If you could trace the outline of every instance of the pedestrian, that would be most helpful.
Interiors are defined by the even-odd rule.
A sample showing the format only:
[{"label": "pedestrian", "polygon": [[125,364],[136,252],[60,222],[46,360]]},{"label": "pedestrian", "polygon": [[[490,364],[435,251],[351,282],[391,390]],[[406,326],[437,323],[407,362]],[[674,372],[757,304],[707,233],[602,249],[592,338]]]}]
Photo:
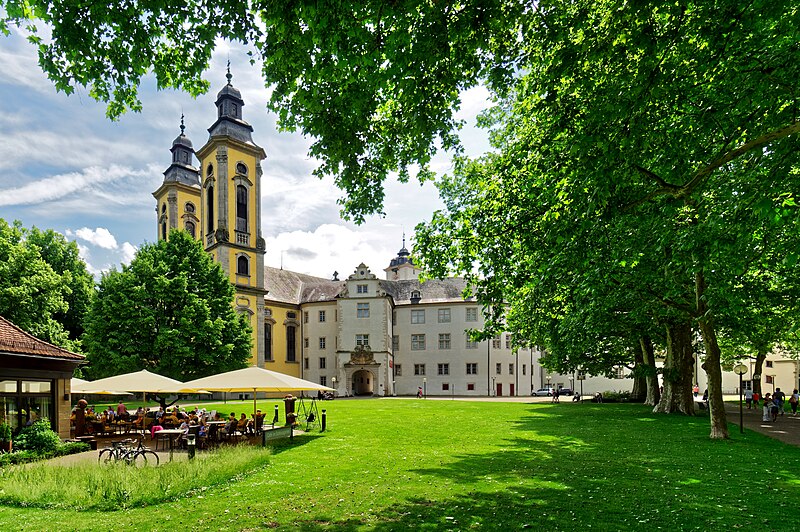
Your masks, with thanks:
[{"label": "pedestrian", "polygon": [[785,395],[780,388],[776,388],[775,392],[773,394],[773,400],[778,407],[780,415],[784,415],[784,409]]},{"label": "pedestrian", "polygon": [[792,395],[790,396],[789,403],[792,410],[792,415],[795,416],[797,415],[798,402],[800,402],[800,396],[798,393],[798,389],[794,389]]},{"label": "pedestrian", "polygon": [[745,400],[747,407],[747,409],[751,409],[752,404],[753,400],[753,394],[752,390],[748,389],[746,389],[744,393]]},{"label": "pedestrian", "polygon": [[771,405],[770,407],[771,401],[770,395],[768,392],[764,397],[762,413],[762,421],[767,422],[771,421]]},{"label": "pedestrian", "polygon": [[754,407],[757,408],[759,407],[759,402],[761,398],[759,393],[758,392],[754,392],[753,395],[753,399]]},{"label": "pedestrian", "polygon": [[552,402],[555,403],[559,403],[559,390],[555,388],[552,391]]},{"label": "pedestrian", "polygon": [[423,396],[423,391],[422,387],[418,387],[417,398],[422,398]]},{"label": "pedestrian", "polygon": [[696,383],[693,387],[692,391],[695,398],[699,395],[699,385],[697,384]]},{"label": "pedestrian", "polygon": [[782,403],[777,396],[773,396],[771,404],[771,417],[773,422],[777,421],[778,414],[781,408]]}]

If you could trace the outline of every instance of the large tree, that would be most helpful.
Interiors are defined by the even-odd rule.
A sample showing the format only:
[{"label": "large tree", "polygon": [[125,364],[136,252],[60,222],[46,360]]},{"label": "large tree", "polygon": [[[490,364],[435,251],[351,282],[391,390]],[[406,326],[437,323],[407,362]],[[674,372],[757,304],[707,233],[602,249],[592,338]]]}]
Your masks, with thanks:
[{"label": "large tree", "polygon": [[17,221],[12,226],[0,218],[0,314],[31,334],[41,339],[72,350],[81,351],[79,338],[82,333],[82,322],[92,294],[93,281],[78,253],[77,245],[51,230],[42,231],[36,228],[26,229]]},{"label": "large tree", "polygon": [[141,246],[132,262],[120,271],[113,269],[102,276],[98,294],[91,307],[86,324],[85,344],[91,377],[97,378],[145,369],[183,381],[243,367],[250,358],[251,330],[245,318],[233,310],[233,288],[221,269],[203,249],[200,244],[183,231],[175,230],[170,233],[169,239]]}]

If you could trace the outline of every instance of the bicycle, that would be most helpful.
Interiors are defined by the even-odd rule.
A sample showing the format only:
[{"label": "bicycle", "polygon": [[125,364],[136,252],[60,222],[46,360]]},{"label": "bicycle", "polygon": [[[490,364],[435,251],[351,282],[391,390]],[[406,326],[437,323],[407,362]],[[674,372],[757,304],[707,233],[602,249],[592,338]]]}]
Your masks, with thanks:
[{"label": "bicycle", "polygon": [[149,462],[157,466],[159,463],[159,458],[158,454],[151,450],[143,444],[142,439],[139,439],[137,448],[128,445],[134,441],[133,439],[127,439],[117,442],[112,442],[112,447],[106,448],[100,451],[98,458],[98,463],[124,462],[129,465],[133,465],[137,467],[145,467]]}]

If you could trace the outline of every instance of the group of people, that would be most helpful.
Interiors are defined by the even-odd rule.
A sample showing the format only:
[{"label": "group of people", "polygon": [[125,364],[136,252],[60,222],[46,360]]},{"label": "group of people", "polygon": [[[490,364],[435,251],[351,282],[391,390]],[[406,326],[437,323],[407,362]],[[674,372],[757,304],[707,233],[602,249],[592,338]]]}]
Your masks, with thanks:
[{"label": "group of people", "polygon": [[[773,422],[777,421],[778,416],[783,416],[786,410],[785,405],[787,401],[786,395],[780,388],[776,388],[772,394],[766,393],[763,398],[762,422]],[[761,398],[758,393],[754,393],[747,389],[745,395],[745,399],[748,409],[752,407],[758,408]],[[788,400],[792,415],[797,416],[798,401],[800,403],[800,396],[798,393],[798,389],[794,389]]]}]

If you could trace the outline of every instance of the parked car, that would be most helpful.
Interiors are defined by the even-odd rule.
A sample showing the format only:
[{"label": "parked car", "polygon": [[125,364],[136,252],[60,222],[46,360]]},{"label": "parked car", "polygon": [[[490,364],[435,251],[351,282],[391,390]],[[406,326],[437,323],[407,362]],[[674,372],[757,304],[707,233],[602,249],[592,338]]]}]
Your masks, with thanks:
[{"label": "parked car", "polygon": [[537,390],[536,390],[531,394],[534,396],[551,396],[552,394],[552,388],[541,388]]},{"label": "parked car", "polygon": [[563,388],[559,389],[559,395],[567,396],[571,396],[574,393],[572,389],[566,388]]}]

